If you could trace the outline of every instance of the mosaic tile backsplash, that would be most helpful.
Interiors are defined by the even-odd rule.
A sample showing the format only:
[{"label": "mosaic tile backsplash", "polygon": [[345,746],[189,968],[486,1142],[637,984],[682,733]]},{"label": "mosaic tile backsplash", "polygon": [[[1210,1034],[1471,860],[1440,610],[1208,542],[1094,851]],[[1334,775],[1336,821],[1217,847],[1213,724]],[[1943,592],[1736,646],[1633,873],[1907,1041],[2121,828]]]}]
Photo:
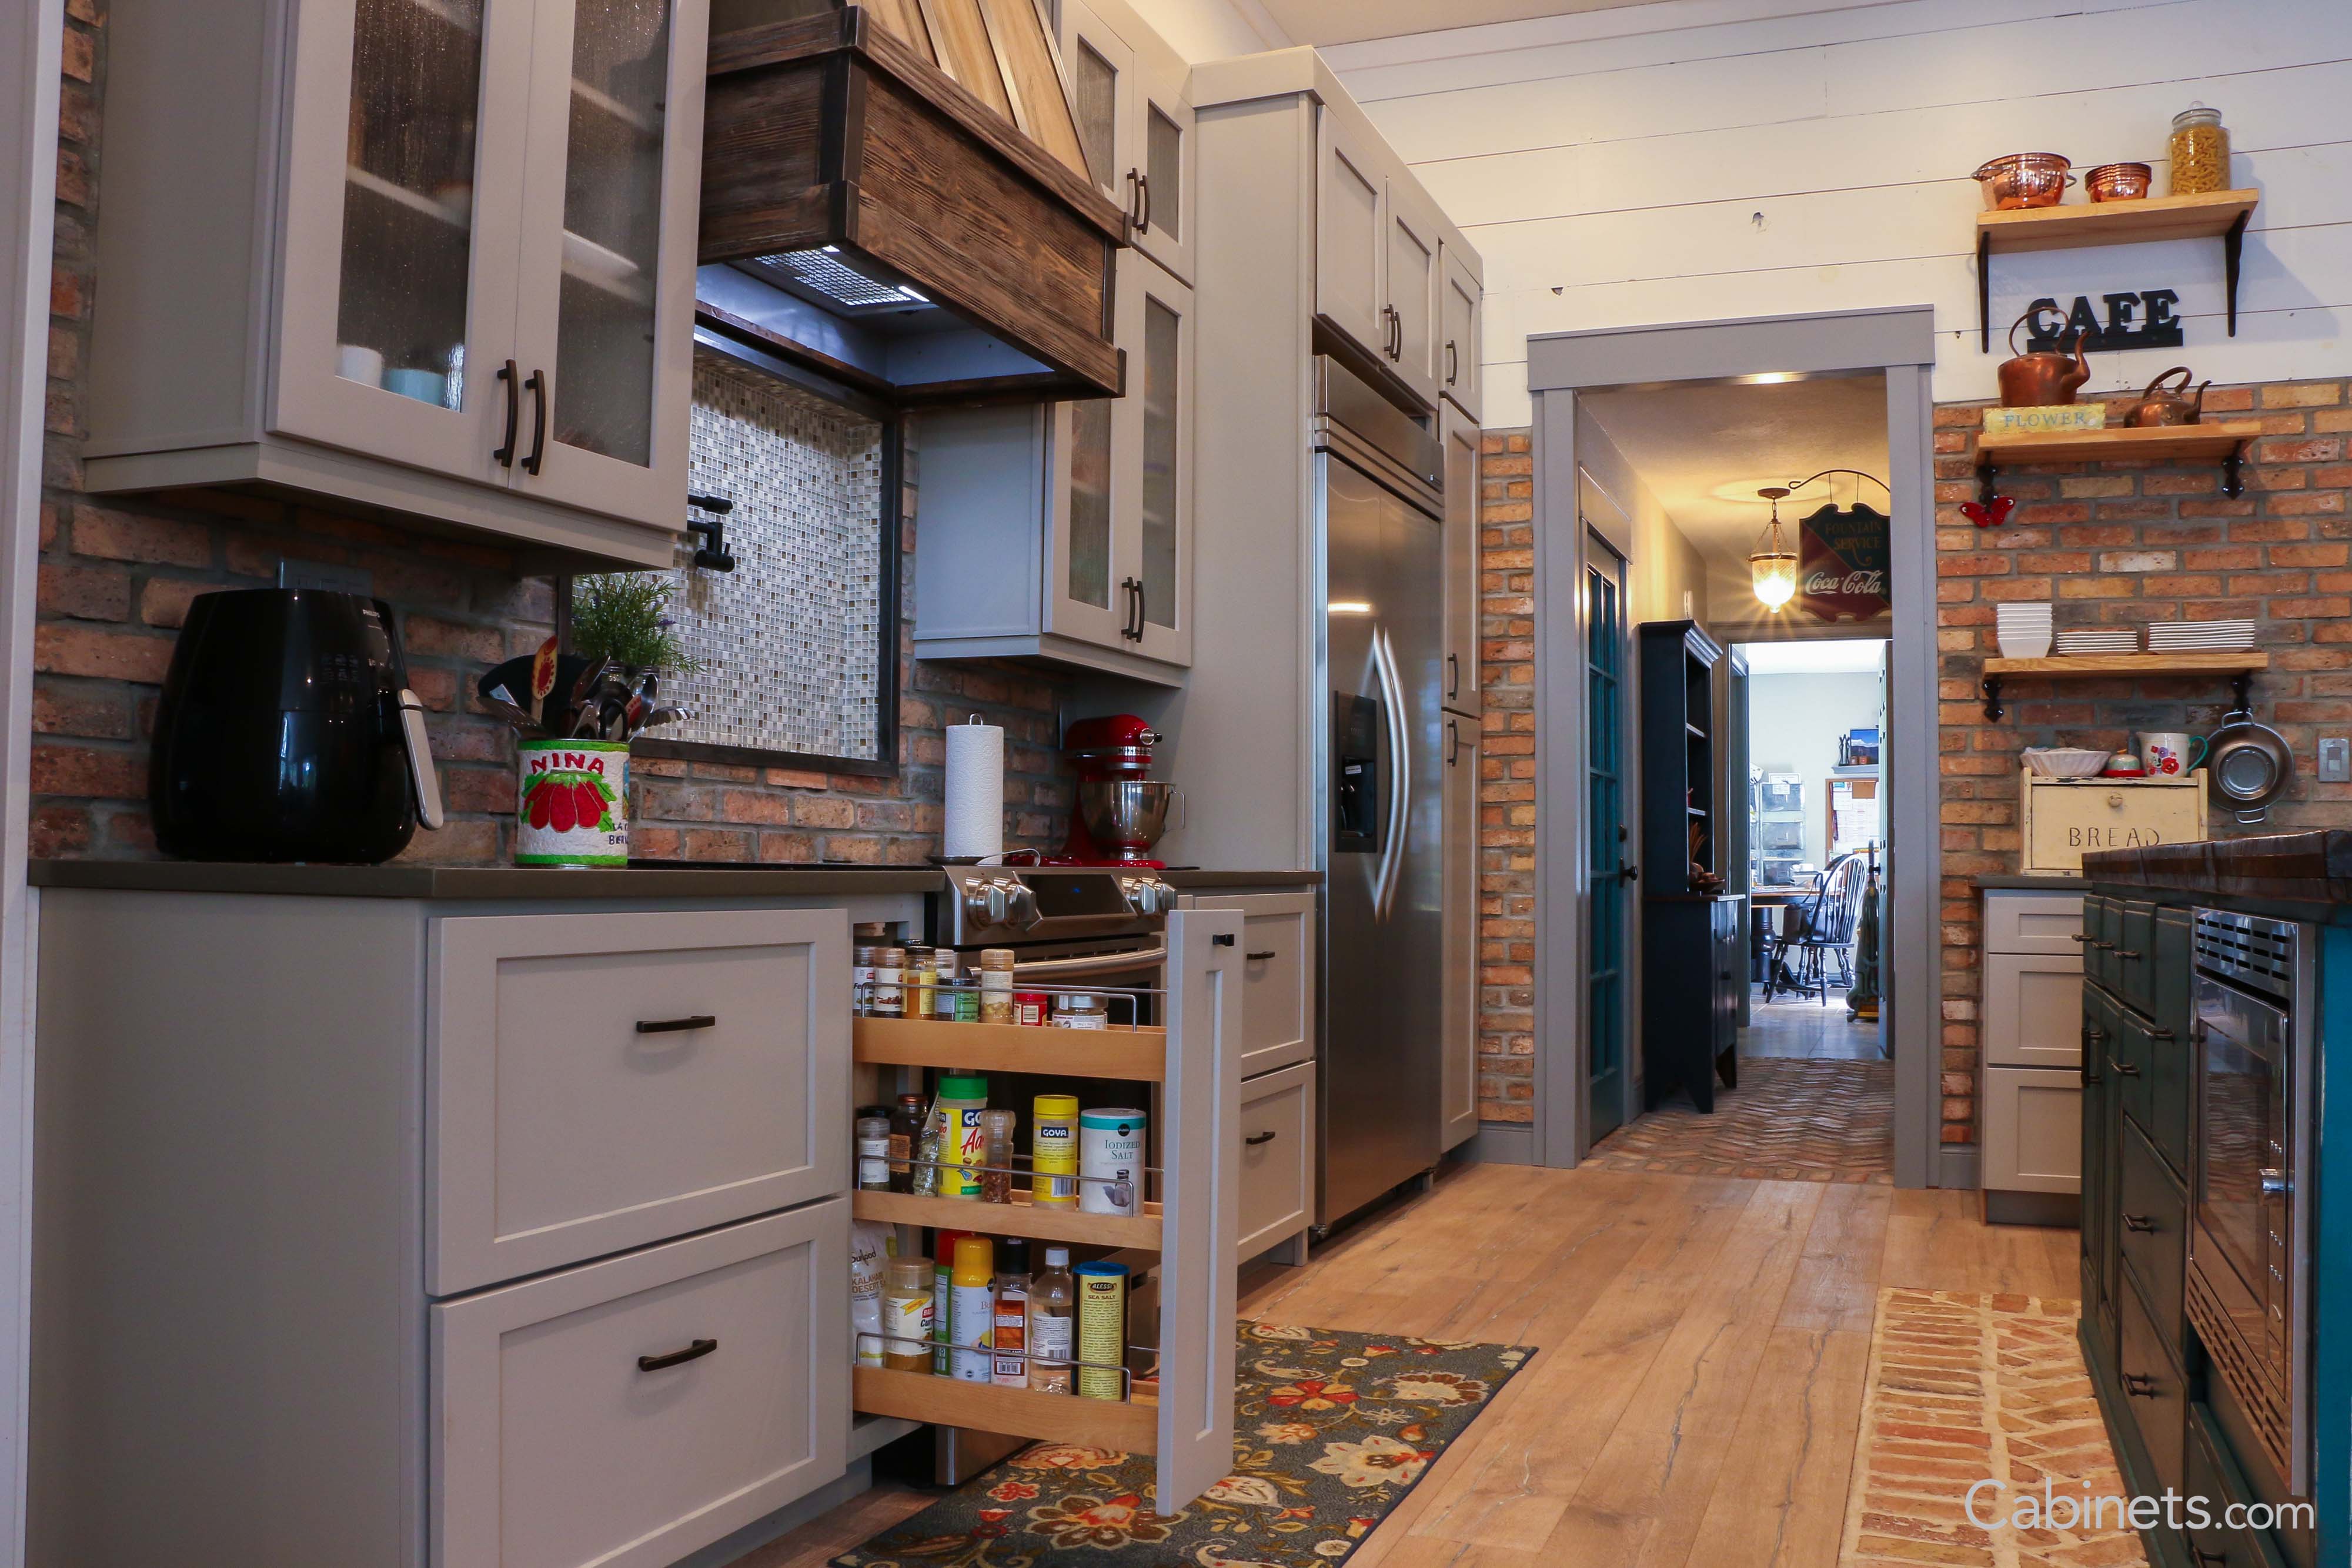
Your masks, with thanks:
[{"label": "mosaic tile backsplash", "polygon": [[689,486],[694,492],[733,498],[726,536],[739,564],[731,574],[684,567],[671,605],[682,643],[706,667],[664,692],[693,716],[664,733],[667,739],[861,761],[877,760],[880,689],[882,427],[875,422],[711,350],[698,349],[690,423]]}]

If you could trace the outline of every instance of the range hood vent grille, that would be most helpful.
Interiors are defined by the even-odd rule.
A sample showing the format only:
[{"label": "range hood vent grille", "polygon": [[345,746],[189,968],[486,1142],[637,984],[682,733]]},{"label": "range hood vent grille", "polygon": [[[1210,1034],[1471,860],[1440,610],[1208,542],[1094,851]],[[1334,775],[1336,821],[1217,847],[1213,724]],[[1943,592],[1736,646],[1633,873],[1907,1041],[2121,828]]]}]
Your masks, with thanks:
[{"label": "range hood vent grille", "polygon": [[875,309],[899,310],[931,307],[932,302],[915,288],[868,275],[848,264],[835,246],[760,256],[751,262],[772,281],[797,293],[819,295],[818,302],[846,311]]}]

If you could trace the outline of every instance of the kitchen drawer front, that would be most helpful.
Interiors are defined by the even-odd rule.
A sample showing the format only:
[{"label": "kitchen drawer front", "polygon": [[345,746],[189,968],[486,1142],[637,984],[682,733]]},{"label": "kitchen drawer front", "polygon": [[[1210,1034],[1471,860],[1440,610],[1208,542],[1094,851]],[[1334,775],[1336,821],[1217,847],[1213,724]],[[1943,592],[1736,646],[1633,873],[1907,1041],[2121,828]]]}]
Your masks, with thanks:
[{"label": "kitchen drawer front", "polygon": [[429,1016],[427,1293],[445,1296],[839,1193],[848,1185],[848,929],[842,911],[765,911],[452,917],[435,921]]},{"label": "kitchen drawer front", "polygon": [[2109,1037],[2106,1046],[2106,1072],[2116,1087],[2116,1103],[2126,1117],[2146,1128],[2151,1119],[2154,1042],[2146,1021],[2126,1009],[2115,1007],[2108,1020]]},{"label": "kitchen drawer front", "polygon": [[2082,929],[2085,940],[2080,946],[2084,952],[2086,977],[2112,992],[2115,986],[2111,956],[2113,930],[2111,921],[2114,901],[2102,896],[2091,895],[2084,898]]},{"label": "kitchen drawer front", "polygon": [[1983,1071],[1982,1187],[1990,1190],[2071,1194],[2082,1190],[2082,1083],[2076,1071],[1989,1067]]},{"label": "kitchen drawer front", "polygon": [[2121,1132],[2118,1240],[2125,1267],[2133,1273],[2147,1302],[2154,1327],[2175,1357],[2185,1363],[2183,1298],[2185,1286],[2186,1202],[2183,1189],[2137,1128],[2127,1123]]},{"label": "kitchen drawer front", "polygon": [[2144,901],[2120,900],[2114,902],[2111,922],[2115,986],[2122,1000],[2145,1015],[2154,1011],[2154,973],[2156,967],[2156,905]]},{"label": "kitchen drawer front", "polygon": [[2136,1288],[2126,1283],[2119,1291],[2118,1379],[2124,1399],[2154,1469],[2158,1485],[2142,1490],[2179,1490],[2183,1478],[2186,1407],[2186,1383],[2165,1347]]},{"label": "kitchen drawer front", "polygon": [[2284,1568],[2285,1560],[2266,1531],[2258,1531],[2230,1520],[2228,1511],[2261,1501],[2231,1456],[2227,1442],[2206,1406],[2193,1403],[2189,1407],[2186,1462],[2186,1496],[2204,1500],[2210,1521],[2201,1527],[2191,1521],[2187,1531],[2198,1568]]},{"label": "kitchen drawer front", "polygon": [[1242,1139],[1236,1261],[1245,1260],[1306,1229],[1311,1222],[1314,1198],[1315,1062],[1304,1062],[1243,1082],[1241,1113]]},{"label": "kitchen drawer front", "polygon": [[1184,907],[1237,910],[1244,915],[1243,1018],[1244,1049],[1239,1070],[1244,1079],[1312,1058],[1315,1034],[1316,894],[1306,893],[1201,895],[1184,900]]},{"label": "kitchen drawer front", "polygon": [[2078,956],[2084,944],[2074,939],[2084,933],[2084,895],[2071,893],[1990,890],[1984,894],[1983,945],[1988,953]]},{"label": "kitchen drawer front", "polygon": [[1984,957],[1983,1018],[1985,1061],[2000,1066],[2074,1069],[2081,1065],[2082,1035],[2079,1004],[2083,975],[2082,962],[2070,945],[2066,954],[2030,955],[1988,951]]},{"label": "kitchen drawer front", "polygon": [[[837,1198],[431,1308],[431,1516],[435,1568],[659,1568],[841,1476],[847,1463],[850,1356],[846,1293],[848,1203]],[[639,1360],[677,1356],[716,1341],[715,1349],[649,1369]]]}]

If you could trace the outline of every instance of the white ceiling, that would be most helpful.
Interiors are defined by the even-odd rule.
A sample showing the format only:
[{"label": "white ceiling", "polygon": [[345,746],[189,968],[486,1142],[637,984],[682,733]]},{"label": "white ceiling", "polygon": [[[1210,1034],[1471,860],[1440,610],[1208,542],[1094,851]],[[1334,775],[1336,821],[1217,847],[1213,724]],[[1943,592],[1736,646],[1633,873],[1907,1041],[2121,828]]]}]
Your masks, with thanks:
[{"label": "white ceiling", "polygon": [[1751,674],[1794,674],[1881,672],[1887,643],[1881,638],[1740,643],[1736,646],[1745,655]]},{"label": "white ceiling", "polygon": [[[1593,418],[1684,534],[1709,558],[1748,554],[1770,516],[1769,504],[1755,493],[1763,486],[1786,485],[1831,467],[1855,467],[1884,480],[1888,471],[1884,377],[1876,375],[1820,378],[1771,384],[1688,384],[1582,394],[1579,406]],[[1780,514],[1785,525],[1829,502],[1846,504],[1859,497],[1884,512],[1889,503],[1877,485],[1837,475],[1799,491],[1782,502]]]},{"label": "white ceiling", "polygon": [[1663,0],[1448,0],[1443,5],[1428,0],[1257,0],[1295,43],[1328,46],[1412,34],[1656,4]]}]

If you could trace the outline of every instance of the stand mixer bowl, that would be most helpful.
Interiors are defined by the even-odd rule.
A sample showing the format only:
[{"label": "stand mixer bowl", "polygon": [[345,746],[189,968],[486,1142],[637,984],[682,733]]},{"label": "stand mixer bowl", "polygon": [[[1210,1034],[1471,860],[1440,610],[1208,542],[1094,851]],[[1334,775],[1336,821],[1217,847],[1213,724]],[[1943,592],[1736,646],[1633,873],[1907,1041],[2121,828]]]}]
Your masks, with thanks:
[{"label": "stand mixer bowl", "polygon": [[1139,779],[1082,780],[1077,787],[1077,810],[1085,826],[1097,846],[1141,854],[1157,842],[1166,830],[1169,810],[1181,792],[1169,782]]}]

